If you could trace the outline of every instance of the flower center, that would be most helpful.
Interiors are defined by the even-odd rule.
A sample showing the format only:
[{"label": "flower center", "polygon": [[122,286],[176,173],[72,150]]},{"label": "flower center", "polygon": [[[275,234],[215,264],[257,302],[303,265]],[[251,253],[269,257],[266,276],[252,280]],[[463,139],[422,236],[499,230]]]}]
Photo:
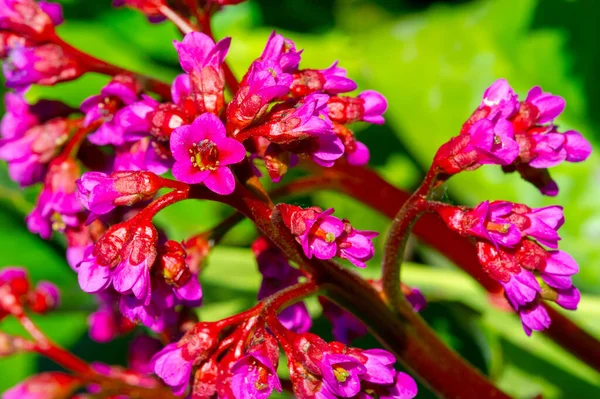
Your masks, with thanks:
[{"label": "flower center", "polygon": [[190,159],[192,165],[202,171],[208,170],[213,171],[219,167],[219,156],[218,149],[214,142],[206,139],[198,143],[194,143],[192,148],[189,149]]},{"label": "flower center", "polygon": [[254,384],[255,388],[259,391],[266,389],[269,387],[268,382],[268,370],[260,365],[258,365],[258,379],[256,380]]},{"label": "flower center", "polygon": [[507,233],[511,225],[512,224],[506,223],[500,224],[492,222],[488,222],[486,225],[486,229],[489,231],[494,231],[503,234]]},{"label": "flower center", "polygon": [[336,380],[341,383],[345,382],[350,375],[350,374],[347,370],[342,367],[338,365],[333,365],[333,370]]}]

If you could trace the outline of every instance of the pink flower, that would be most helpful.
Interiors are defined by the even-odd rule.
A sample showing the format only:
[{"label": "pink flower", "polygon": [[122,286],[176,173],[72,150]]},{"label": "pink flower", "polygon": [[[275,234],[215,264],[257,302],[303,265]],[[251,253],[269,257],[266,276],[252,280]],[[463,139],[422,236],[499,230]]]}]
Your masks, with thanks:
[{"label": "pink flower", "polygon": [[114,78],[104,87],[99,95],[92,96],[83,101],[81,105],[81,110],[85,113],[84,126],[88,127],[99,120],[103,122],[96,131],[88,136],[89,141],[97,145],[121,145],[126,141],[124,136],[127,120],[122,118],[122,108],[137,101],[139,89],[137,82],[129,76],[125,75],[119,75]]},{"label": "pink flower", "polygon": [[16,33],[37,41],[42,41],[51,39],[54,33],[54,26],[63,23],[62,10],[60,4],[43,1],[37,3],[33,0],[0,0],[0,30],[5,30]]},{"label": "pink flower", "polygon": [[70,159],[66,161],[52,165],[47,173],[44,187],[38,199],[38,203],[32,212],[27,217],[27,225],[30,231],[37,233],[43,238],[49,239],[53,231],[64,231],[67,226],[77,226],[78,222],[77,213],[81,211],[81,205],[77,199],[75,182],[79,173],[79,169],[76,163]]},{"label": "pink flower", "polygon": [[220,120],[212,114],[202,114],[190,125],[177,128],[172,134],[170,144],[172,153],[176,161],[173,167],[173,174],[177,180],[191,184],[203,183],[212,191],[221,195],[227,195],[233,192],[235,185],[235,179],[228,165],[239,163],[244,159],[246,152],[242,144],[235,140],[226,137],[225,128]]},{"label": "pink flower", "polygon": [[347,77],[345,69],[341,68],[337,66],[338,62],[336,60],[329,68],[321,70],[305,69],[292,74],[294,79],[291,88],[291,93],[295,96],[301,97],[311,93],[321,91],[328,94],[338,94],[348,92],[355,90],[357,86],[355,82]]},{"label": "pink flower", "polygon": [[337,256],[348,260],[356,266],[362,268],[366,267],[365,262],[372,258],[375,252],[374,246],[372,241],[379,233],[372,231],[363,231],[354,229],[349,223],[346,223],[345,231],[337,240],[338,249]]},{"label": "pink flower", "polygon": [[362,375],[367,372],[367,368],[360,361],[353,357],[342,354],[325,354],[318,365],[322,374],[324,387],[335,395],[343,397],[351,397],[359,393],[360,389],[360,382]]},{"label": "pink flower", "polygon": [[519,104],[517,95],[509,84],[506,79],[501,78],[495,81],[484,93],[480,109],[485,107],[489,108],[488,119],[494,119],[498,114],[502,118],[508,118],[514,115],[518,108]]},{"label": "pink flower", "polygon": [[259,60],[262,61],[271,61],[279,65],[282,71],[287,73],[291,73],[296,71],[300,62],[302,50],[297,51],[294,42],[273,31],[270,36],[263,52]]},{"label": "pink flower", "polygon": [[165,347],[153,357],[152,362],[154,365],[154,372],[168,385],[172,387],[174,394],[179,396],[184,393],[188,386],[191,375],[193,360],[184,357],[183,347],[180,347],[178,343],[172,343]]},{"label": "pink flower", "polygon": [[336,239],[344,232],[344,224],[340,219],[331,216],[335,209],[331,208],[314,215],[305,220],[305,231],[296,238],[300,243],[306,256],[311,259],[313,255],[320,259],[331,259],[337,254],[337,244]]},{"label": "pink flower", "polygon": [[78,197],[83,206],[95,215],[105,214],[111,211],[117,206],[129,206],[141,201],[151,199],[161,187],[160,181],[155,174],[148,172],[115,172],[109,175],[105,173],[92,171],[84,173],[81,178],[77,180]]},{"label": "pink flower", "polygon": [[332,121],[342,124],[346,124],[361,121],[376,124],[384,124],[383,114],[387,111],[387,101],[385,97],[376,91],[371,90],[367,90],[358,95],[356,98],[339,96],[331,97],[328,104],[329,112],[329,116]]},{"label": "pink flower", "polygon": [[236,362],[231,367],[231,388],[236,399],[265,399],[270,396],[273,390],[282,391],[282,387],[278,377],[275,365],[264,355],[259,351],[253,351]]},{"label": "pink flower", "polygon": [[198,113],[210,112],[218,115],[224,106],[223,92],[224,86],[224,75],[221,67],[229,48],[231,38],[226,38],[215,44],[213,40],[205,34],[198,32],[189,32],[184,38],[182,42],[173,41],[179,57],[182,68],[190,76],[190,83],[196,109]]},{"label": "pink flower", "polygon": [[76,59],[66,52],[58,45],[50,43],[31,47],[17,46],[11,49],[8,54],[8,58],[3,62],[3,72],[6,79],[6,87],[13,88],[19,90],[27,89],[31,84],[48,85],[53,85],[59,82],[72,80],[80,76],[84,72],[80,67]]}]

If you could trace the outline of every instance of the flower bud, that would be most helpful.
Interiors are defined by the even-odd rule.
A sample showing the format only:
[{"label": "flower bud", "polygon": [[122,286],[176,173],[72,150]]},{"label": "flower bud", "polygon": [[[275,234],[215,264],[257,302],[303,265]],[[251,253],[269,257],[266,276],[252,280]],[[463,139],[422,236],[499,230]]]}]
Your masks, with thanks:
[{"label": "flower bud", "polygon": [[387,100],[380,93],[370,90],[362,92],[357,98],[340,96],[332,97],[328,101],[329,117],[332,121],[342,124],[346,124],[361,121],[377,124],[383,124],[384,120],[383,115],[387,109]]},{"label": "flower bud", "polygon": [[[46,398],[57,398],[70,397],[70,395],[80,384],[79,378],[60,372],[44,372],[28,378],[24,381],[3,393],[3,399],[16,399],[37,398],[41,397]],[[43,396],[39,395],[43,392]]]},{"label": "flower bud", "polygon": [[37,3],[32,0],[0,0],[0,30],[4,30],[24,36],[31,40],[40,41],[49,41],[55,36],[54,27],[62,22],[62,12],[59,5],[54,3],[44,2]]},{"label": "flower bud", "polygon": [[30,309],[34,312],[41,314],[46,313],[55,309],[60,305],[60,292],[57,286],[49,282],[41,281],[43,282],[38,283],[34,291],[30,293],[29,302]]},{"label": "flower bud", "polygon": [[173,130],[183,125],[191,123],[193,119],[190,118],[183,108],[175,104],[169,103],[162,103],[154,110],[147,114],[146,118],[150,125],[150,134],[159,141],[164,141],[168,142]]},{"label": "flower bud", "polygon": [[186,284],[191,277],[191,272],[186,263],[187,254],[181,243],[172,240],[168,240],[159,251],[158,266],[159,267],[158,271],[164,278],[167,283],[179,287]]},{"label": "flower bud", "polygon": [[78,197],[84,206],[86,208],[96,215],[105,214],[111,211],[117,206],[130,206],[138,202],[152,199],[158,190],[162,187],[161,180],[158,176],[150,172],[141,171],[139,172],[115,172],[109,175],[101,172],[87,172],[77,181]]},{"label": "flower bud", "polygon": [[198,274],[204,265],[209,253],[210,253],[211,245],[207,239],[202,235],[198,235],[191,238],[184,242],[184,246],[187,254],[186,263],[189,267],[193,274]]},{"label": "flower bud", "polygon": [[94,246],[92,254],[96,257],[96,263],[101,266],[112,267],[116,266],[121,260],[121,253],[127,240],[128,240],[131,234],[129,228],[124,224],[117,224],[110,227]]},{"label": "flower bud", "polygon": [[29,292],[30,286],[29,281],[26,270],[20,267],[6,267],[0,270],[0,286],[7,287],[12,295],[19,296],[25,295]]},{"label": "flower bud", "polygon": [[23,89],[33,84],[44,85],[53,85],[59,82],[72,80],[80,76],[85,72],[78,63],[76,59],[69,54],[65,52],[61,46],[52,43],[40,45],[35,47],[24,47],[20,46],[12,48],[9,52],[8,57],[3,65],[3,71],[6,78],[6,86],[10,88],[19,89]]}]

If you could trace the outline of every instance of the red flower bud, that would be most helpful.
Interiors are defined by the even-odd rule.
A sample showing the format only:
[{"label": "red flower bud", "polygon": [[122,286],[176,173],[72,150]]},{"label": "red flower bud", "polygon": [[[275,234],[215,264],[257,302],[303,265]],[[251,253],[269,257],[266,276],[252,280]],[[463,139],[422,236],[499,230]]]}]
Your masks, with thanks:
[{"label": "red flower bud", "polygon": [[93,250],[93,254],[96,258],[96,262],[101,266],[114,267],[121,261],[121,252],[126,242],[129,238],[131,234],[127,225],[123,223],[111,226],[95,245]]},{"label": "red flower bud", "polygon": [[160,251],[158,266],[159,266],[159,271],[169,285],[181,286],[187,283],[191,276],[191,272],[186,263],[186,259],[187,255],[185,250],[181,244],[175,241],[169,240],[163,246]]},{"label": "red flower bud", "polygon": [[41,281],[36,287],[34,291],[30,293],[29,300],[29,304],[30,308],[33,312],[41,314],[46,313],[58,307],[60,303],[60,293],[57,287],[51,283]]},{"label": "red flower bud", "polygon": [[0,4],[3,8],[0,12],[0,29],[15,33],[36,41],[49,41],[55,36],[54,31],[54,26],[62,21],[53,21],[50,15],[45,12],[36,1],[30,0],[12,0],[8,1],[2,1]]},{"label": "red flower bud", "polygon": [[3,397],[7,398],[18,397],[26,398],[37,397],[43,392],[43,398],[59,398],[70,397],[70,394],[77,389],[80,384],[80,380],[74,376],[59,372],[46,372],[32,376],[4,393]]}]

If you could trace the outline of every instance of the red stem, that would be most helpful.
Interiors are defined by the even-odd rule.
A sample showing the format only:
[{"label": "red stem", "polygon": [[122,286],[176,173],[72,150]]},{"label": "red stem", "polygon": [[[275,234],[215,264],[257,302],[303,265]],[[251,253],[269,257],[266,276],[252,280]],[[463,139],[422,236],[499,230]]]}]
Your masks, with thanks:
[{"label": "red stem", "polygon": [[422,213],[426,210],[428,203],[428,198],[437,181],[437,174],[431,168],[421,185],[410,198],[406,200],[398,212],[394,217],[386,239],[382,264],[382,281],[383,291],[390,303],[395,304],[400,304],[400,299],[403,295],[400,289],[400,278],[401,265],[404,259],[405,250],[411,230]]},{"label": "red stem", "polygon": [[165,99],[171,99],[171,92],[170,85],[148,76],[134,72],[118,66],[108,63],[82,51],[66,42],[61,38],[56,36],[53,41],[62,47],[65,51],[70,53],[77,58],[80,63],[85,67],[87,71],[94,72],[111,76],[115,76],[121,74],[125,74],[133,76],[146,90],[156,93]]},{"label": "red stem", "polygon": [[195,31],[194,26],[186,19],[173,10],[169,6],[164,5],[159,8],[161,14],[172,22],[180,29],[183,34],[187,34],[191,32]]}]

